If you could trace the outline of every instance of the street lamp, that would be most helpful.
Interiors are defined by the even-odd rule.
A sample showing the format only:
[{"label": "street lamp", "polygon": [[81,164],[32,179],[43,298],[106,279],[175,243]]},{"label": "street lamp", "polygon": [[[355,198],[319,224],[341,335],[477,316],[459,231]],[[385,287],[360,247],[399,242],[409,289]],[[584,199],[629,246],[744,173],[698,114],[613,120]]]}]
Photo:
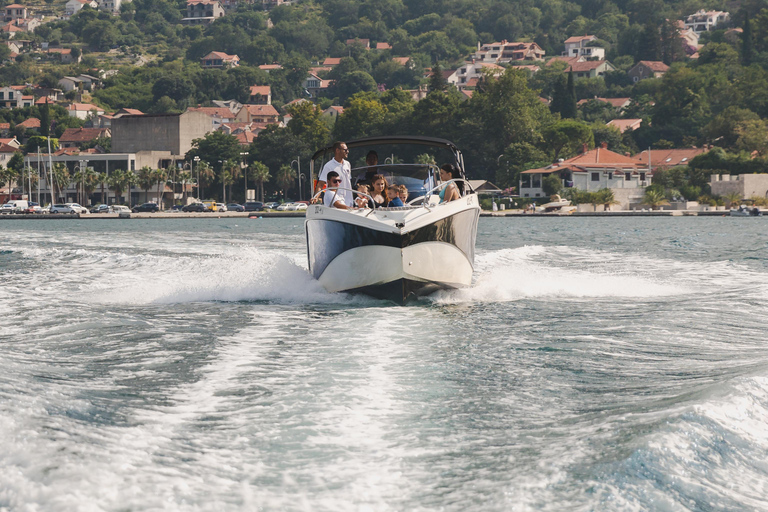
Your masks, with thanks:
[{"label": "street lamp", "polygon": [[241,164],[241,169],[243,169],[244,181],[244,202],[248,201],[247,175],[247,165],[245,162],[250,152],[240,152],[241,159],[244,161]]},{"label": "street lamp", "polygon": [[197,173],[197,195],[198,203],[200,200],[200,187],[199,166],[200,156],[195,156],[193,159],[195,163],[195,169]]},{"label": "street lamp", "polygon": [[300,160],[300,156],[298,156],[297,159],[292,160],[290,164],[291,169],[294,163],[294,161],[297,165],[297,176],[299,192],[299,201],[303,200],[302,199],[301,186],[301,179]]}]

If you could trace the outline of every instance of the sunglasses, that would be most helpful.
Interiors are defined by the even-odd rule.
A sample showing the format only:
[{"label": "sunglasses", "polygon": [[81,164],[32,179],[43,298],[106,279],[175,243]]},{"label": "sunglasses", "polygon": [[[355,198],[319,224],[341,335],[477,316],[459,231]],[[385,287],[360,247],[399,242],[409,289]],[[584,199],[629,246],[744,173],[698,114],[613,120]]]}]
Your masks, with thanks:
[{"label": "sunglasses", "polygon": [[333,179],[329,181],[332,183],[341,183],[342,180],[340,179]]}]

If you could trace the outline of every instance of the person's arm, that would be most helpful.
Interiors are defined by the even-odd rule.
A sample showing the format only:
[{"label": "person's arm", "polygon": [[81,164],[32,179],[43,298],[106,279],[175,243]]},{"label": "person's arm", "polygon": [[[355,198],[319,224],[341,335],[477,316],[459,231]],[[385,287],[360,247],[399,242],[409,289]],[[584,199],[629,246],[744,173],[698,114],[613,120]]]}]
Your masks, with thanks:
[{"label": "person's arm", "polygon": [[350,209],[343,201],[339,200],[338,200],[333,203],[333,207],[339,209]]},{"label": "person's arm", "polygon": [[[315,195],[316,194],[324,188],[326,184],[326,182],[321,180],[317,180],[317,185],[314,191]],[[322,202],[322,201],[319,196],[315,198],[313,198],[311,202],[314,204]]]}]

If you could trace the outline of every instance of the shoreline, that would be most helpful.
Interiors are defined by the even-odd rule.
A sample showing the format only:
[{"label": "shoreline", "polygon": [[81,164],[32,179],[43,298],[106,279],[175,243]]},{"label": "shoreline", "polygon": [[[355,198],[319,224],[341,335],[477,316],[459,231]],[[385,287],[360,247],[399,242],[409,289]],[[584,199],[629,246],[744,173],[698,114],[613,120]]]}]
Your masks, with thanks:
[{"label": "shoreline", "polygon": [[[204,213],[186,212],[169,212],[147,213],[112,214],[6,214],[0,215],[0,220],[109,220],[116,219],[120,220],[137,219],[178,219],[185,218],[200,219],[243,218],[270,218],[305,217],[305,212],[208,212]],[[515,218],[526,217],[535,218],[558,217],[674,217],[716,216],[725,217],[731,216],[729,210],[700,211],[686,210],[625,211],[553,213],[533,213],[520,210],[512,210],[492,212],[482,210],[479,217],[510,217]]]}]

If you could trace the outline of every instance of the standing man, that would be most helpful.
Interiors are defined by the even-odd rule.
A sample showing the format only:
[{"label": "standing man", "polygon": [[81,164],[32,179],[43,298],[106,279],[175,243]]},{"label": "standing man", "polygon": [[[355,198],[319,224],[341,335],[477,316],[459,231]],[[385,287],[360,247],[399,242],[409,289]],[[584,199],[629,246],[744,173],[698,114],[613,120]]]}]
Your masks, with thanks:
[{"label": "standing man", "polygon": [[335,171],[341,179],[341,183],[335,185],[345,190],[338,190],[337,194],[343,197],[344,204],[349,205],[354,204],[353,193],[351,189],[351,164],[345,159],[349,152],[346,143],[342,142],[336,142],[333,144],[334,158],[324,165],[319,175],[317,185],[317,190],[322,189],[328,180],[328,172]]}]

